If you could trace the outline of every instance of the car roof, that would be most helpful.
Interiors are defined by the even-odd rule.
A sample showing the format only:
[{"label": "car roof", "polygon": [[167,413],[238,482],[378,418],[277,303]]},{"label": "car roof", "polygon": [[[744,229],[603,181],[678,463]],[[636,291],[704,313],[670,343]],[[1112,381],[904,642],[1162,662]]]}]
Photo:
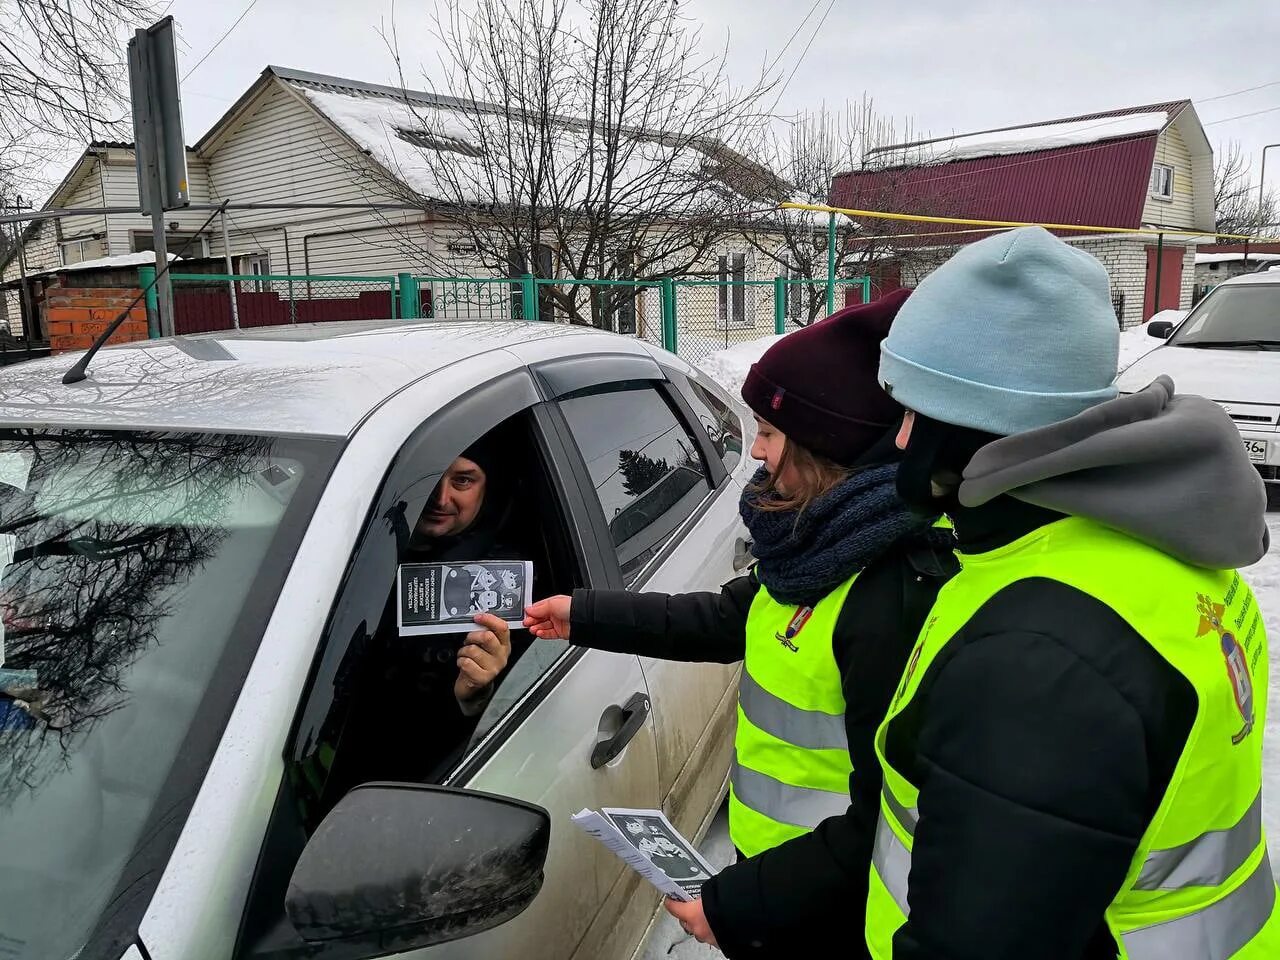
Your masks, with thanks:
[{"label": "car roof", "polygon": [[1238,275],[1222,282],[1214,286],[1232,286],[1258,284],[1280,284],[1280,268],[1273,267],[1265,270]]},{"label": "car roof", "polygon": [[[128,343],[105,348],[92,360],[88,380],[65,386],[61,378],[79,355],[70,353],[0,369],[0,424],[103,428],[141,428],[346,437],[382,402],[408,385],[462,360],[546,340],[556,353],[609,352],[648,352],[637,340],[569,324],[497,321],[353,321],[277,326]],[[513,354],[512,369],[523,362]]]}]

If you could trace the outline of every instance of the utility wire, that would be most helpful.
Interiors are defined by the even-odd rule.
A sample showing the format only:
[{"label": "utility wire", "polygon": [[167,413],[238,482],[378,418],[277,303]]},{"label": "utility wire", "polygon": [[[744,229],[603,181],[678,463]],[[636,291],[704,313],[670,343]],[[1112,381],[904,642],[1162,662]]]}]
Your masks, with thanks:
[{"label": "utility wire", "polygon": [[768,114],[773,114],[776,110],[778,104],[803,62],[822,27],[833,9],[836,0],[830,0],[827,7],[796,62],[794,67],[776,96]]},{"label": "utility wire", "polygon": [[248,6],[213,45],[181,78],[182,82],[186,81],[220,46],[256,6],[259,0],[250,0]]}]

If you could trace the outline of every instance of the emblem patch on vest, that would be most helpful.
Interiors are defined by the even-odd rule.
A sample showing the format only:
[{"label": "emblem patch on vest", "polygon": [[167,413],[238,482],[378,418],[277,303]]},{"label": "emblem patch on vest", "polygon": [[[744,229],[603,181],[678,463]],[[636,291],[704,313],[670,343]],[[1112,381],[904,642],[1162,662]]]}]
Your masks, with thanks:
[{"label": "emblem patch on vest", "polygon": [[792,652],[798,652],[799,648],[793,641],[808,621],[814,612],[812,607],[806,606],[797,609],[784,633],[775,633],[776,639],[785,647]]},{"label": "emblem patch on vest", "polygon": [[1255,722],[1255,711],[1252,679],[1244,651],[1235,636],[1222,621],[1225,605],[1215,603],[1207,596],[1199,595],[1200,623],[1196,637],[1202,637],[1213,631],[1218,638],[1237,707],[1244,722],[1242,729],[1232,737],[1232,745],[1238,745],[1251,733]]}]

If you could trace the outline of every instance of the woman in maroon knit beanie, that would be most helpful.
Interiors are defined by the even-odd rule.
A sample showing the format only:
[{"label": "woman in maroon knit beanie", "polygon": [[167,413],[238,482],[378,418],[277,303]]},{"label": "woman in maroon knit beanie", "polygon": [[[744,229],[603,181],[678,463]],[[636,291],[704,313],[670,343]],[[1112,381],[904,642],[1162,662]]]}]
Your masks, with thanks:
[{"label": "woman in maroon knit beanie", "polygon": [[688,932],[733,958],[810,956],[836,946],[843,956],[865,956],[864,911],[882,777],[873,739],[936,591],[953,570],[949,538],[936,536],[929,519],[913,514],[897,496],[894,436],[903,413],[876,381],[881,343],[907,293],[900,291],[867,305],[848,308],[776,342],[749,371],[741,393],[758,421],[751,455],[762,464],[739,504],[758,563],[717,593],[671,595],[589,590],[541,601],[528,608],[525,623],[538,638],[563,638],[580,645],[646,656],[694,662],[743,662],[733,769],[730,774],[730,832],[740,860],[704,884],[700,901],[666,903]]}]

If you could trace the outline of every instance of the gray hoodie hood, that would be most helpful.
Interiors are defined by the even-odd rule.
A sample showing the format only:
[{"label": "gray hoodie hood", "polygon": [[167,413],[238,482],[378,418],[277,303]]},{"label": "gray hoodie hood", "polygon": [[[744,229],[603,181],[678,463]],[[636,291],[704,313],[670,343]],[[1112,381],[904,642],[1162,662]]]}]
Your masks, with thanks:
[{"label": "gray hoodie hood", "polygon": [[1088,518],[1132,536],[1183,561],[1203,568],[1226,569],[1251,565],[1266,555],[1269,546],[1264,482],[1248,460],[1235,425],[1218,405],[1199,396],[1176,396],[1172,379],[1163,375],[1143,390],[1096,406],[1068,420],[998,440],[981,449],[966,468],[958,496],[962,505],[975,508],[1003,494],[1063,514]]}]

